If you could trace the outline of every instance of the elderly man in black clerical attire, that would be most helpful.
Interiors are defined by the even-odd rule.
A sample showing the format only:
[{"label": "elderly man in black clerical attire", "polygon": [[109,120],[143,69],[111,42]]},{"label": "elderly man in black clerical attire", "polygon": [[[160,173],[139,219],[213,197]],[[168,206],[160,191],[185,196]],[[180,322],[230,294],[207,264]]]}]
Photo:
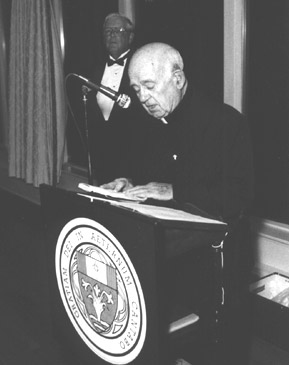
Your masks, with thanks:
[{"label": "elderly man in black clerical attire", "polygon": [[152,43],[139,48],[131,58],[129,69],[130,84],[147,113],[152,116],[151,127],[145,151],[133,174],[125,178],[121,177],[103,186],[104,188],[125,191],[128,197],[136,197],[154,199],[167,202],[173,201],[188,209],[191,204],[228,224],[228,234],[224,242],[225,298],[225,338],[224,355],[220,364],[246,364],[248,350],[245,346],[248,335],[246,324],[248,319],[247,303],[246,299],[250,259],[248,255],[249,244],[247,215],[253,196],[253,170],[249,128],[243,115],[230,106],[209,101],[197,92],[188,82],[184,72],[183,60],[179,52],[169,45],[161,43]]},{"label": "elderly man in black clerical attire", "polygon": [[134,164],[134,157],[137,157],[137,150],[136,135],[140,132],[142,128],[139,124],[141,114],[144,114],[141,107],[130,87],[127,71],[129,60],[131,56],[131,48],[134,37],[134,26],[130,19],[118,13],[112,13],[105,18],[103,26],[103,40],[106,51],[107,58],[104,62],[96,66],[90,78],[91,81],[98,85],[102,85],[122,94],[129,96],[131,100],[131,105],[127,108],[122,108],[117,102],[100,92],[95,93],[91,91],[88,95],[87,110],[89,125],[89,141],[91,156],[92,166],[97,185],[111,180],[119,176],[127,176],[131,174],[131,169]]}]

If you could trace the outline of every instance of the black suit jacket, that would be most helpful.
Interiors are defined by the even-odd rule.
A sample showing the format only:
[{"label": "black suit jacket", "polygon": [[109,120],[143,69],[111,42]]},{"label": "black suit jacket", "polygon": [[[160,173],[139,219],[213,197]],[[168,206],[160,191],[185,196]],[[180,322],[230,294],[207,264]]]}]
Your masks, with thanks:
[{"label": "black suit jacket", "polygon": [[168,182],[173,184],[174,198],[181,203],[191,203],[215,217],[230,223],[238,219],[248,207],[253,197],[253,171],[250,135],[247,123],[244,117],[230,106],[209,101],[201,95],[192,90],[188,90],[184,99],[175,111],[166,118],[169,124],[165,125],[159,121],[152,124],[146,149],[143,155],[143,162],[139,174],[135,176],[135,183],[142,184],[151,181]]}]

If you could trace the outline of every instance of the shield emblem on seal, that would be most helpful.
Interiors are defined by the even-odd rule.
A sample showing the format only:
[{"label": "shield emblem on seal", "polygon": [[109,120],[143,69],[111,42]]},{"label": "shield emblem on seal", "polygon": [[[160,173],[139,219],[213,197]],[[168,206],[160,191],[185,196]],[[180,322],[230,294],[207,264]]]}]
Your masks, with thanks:
[{"label": "shield emblem on seal", "polygon": [[108,332],[115,318],[118,305],[118,297],[116,271],[115,268],[80,252],[77,252],[78,279],[83,301],[84,302],[90,324],[98,333]]}]

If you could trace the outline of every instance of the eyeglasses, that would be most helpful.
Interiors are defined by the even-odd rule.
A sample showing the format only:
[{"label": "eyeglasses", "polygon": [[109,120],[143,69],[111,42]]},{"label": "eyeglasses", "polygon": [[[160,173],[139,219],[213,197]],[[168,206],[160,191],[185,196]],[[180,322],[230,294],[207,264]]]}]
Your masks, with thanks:
[{"label": "eyeglasses", "polygon": [[112,36],[110,35],[114,34],[118,36],[123,34],[128,31],[127,30],[123,28],[108,28],[104,29],[104,35],[107,36]]}]

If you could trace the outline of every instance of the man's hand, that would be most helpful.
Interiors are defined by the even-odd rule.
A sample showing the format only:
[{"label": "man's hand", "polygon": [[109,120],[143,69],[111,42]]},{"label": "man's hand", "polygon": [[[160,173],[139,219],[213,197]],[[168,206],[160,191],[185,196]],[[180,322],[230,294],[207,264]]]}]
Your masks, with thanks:
[{"label": "man's hand", "polygon": [[129,179],[125,178],[118,178],[111,182],[101,185],[100,187],[104,189],[116,191],[114,192],[123,192],[133,187],[133,185]]},{"label": "man's hand", "polygon": [[127,197],[131,196],[135,198],[140,198],[145,199],[152,198],[150,199],[162,200],[167,201],[173,199],[173,188],[171,184],[154,182],[151,182],[146,185],[142,186],[138,186],[130,188],[125,190]]}]

